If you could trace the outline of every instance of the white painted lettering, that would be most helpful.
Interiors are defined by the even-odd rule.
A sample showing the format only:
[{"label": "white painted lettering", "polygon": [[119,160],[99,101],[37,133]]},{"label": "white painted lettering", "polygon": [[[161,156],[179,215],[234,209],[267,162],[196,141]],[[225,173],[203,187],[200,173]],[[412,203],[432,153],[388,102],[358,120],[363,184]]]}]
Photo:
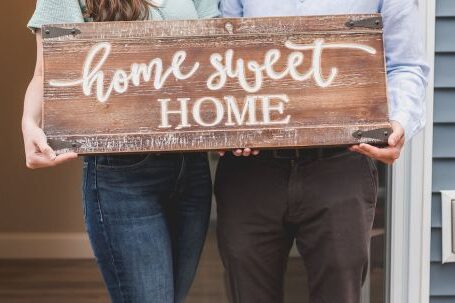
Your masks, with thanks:
[{"label": "white painted lettering", "polygon": [[[224,124],[227,126],[233,126],[238,125],[240,126],[245,124],[248,125],[257,125],[259,124],[256,118],[256,104],[255,104],[257,97],[255,96],[246,96],[244,104],[241,114],[236,100],[234,96],[226,96],[225,98],[227,109],[227,122]],[[249,116],[247,121],[246,116]],[[233,119],[233,118],[235,118],[235,123]]]},{"label": "white painted lettering", "polygon": [[[112,47],[110,43],[104,42],[95,45],[89,52],[83,66],[82,78],[68,81],[64,80],[50,80],[50,85],[56,87],[69,87],[82,85],[83,93],[87,96],[91,96],[93,87],[96,82],[96,96],[98,101],[105,102],[109,99],[113,91],[119,94],[127,93],[130,80],[134,86],[139,86],[142,79],[145,83],[151,81],[153,76],[153,84],[155,89],[159,90],[164,86],[167,79],[172,75],[178,80],[186,80],[193,76],[199,68],[200,65],[198,61],[193,65],[188,73],[184,74],[181,70],[187,56],[185,51],[178,51],[173,56],[171,66],[164,71],[163,63],[161,58],[156,58],[152,60],[147,64],[141,63],[132,63],[129,74],[125,71],[121,69],[115,71],[111,81],[108,83],[106,91],[104,91],[104,85],[105,75],[102,69],[108,58],[111,52]],[[93,63],[98,56],[98,62]]]},{"label": "white painted lettering", "polygon": [[[218,125],[222,120],[224,116],[224,109],[222,103],[217,98],[209,97],[204,97],[199,99],[195,102],[195,103],[193,107],[193,112],[192,110],[194,120],[200,125],[206,127],[212,127]],[[215,108],[215,119],[211,122],[207,122],[202,119],[201,114],[201,110],[202,104],[208,102],[209,102],[213,104]]]},{"label": "white painted lettering", "polygon": [[[266,52],[262,65],[256,60],[245,61],[242,57],[234,61],[234,53],[232,49],[227,50],[223,56],[218,53],[211,54],[210,61],[216,71],[210,75],[207,81],[207,87],[211,90],[219,90],[224,88],[229,78],[236,79],[244,91],[251,93],[258,92],[262,87],[265,77],[275,80],[279,80],[289,76],[296,81],[308,81],[312,76],[317,86],[324,88],[330,86],[334,81],[338,73],[338,67],[332,67],[328,77],[324,79],[322,68],[322,60],[323,50],[328,49],[343,49],[358,50],[366,52],[370,54],[376,54],[376,50],[369,46],[352,43],[327,43],[322,39],[317,39],[311,44],[298,44],[288,41],[285,44],[286,48],[296,51],[289,54],[287,60],[287,66],[283,71],[277,72],[274,67],[281,57],[281,52],[277,49],[272,49]],[[304,62],[304,56],[303,51],[312,51],[312,59],[311,68],[303,74],[297,70]],[[247,71],[253,73],[253,81],[251,83],[247,81]]]},{"label": "white painted lettering", "polygon": [[[284,105],[290,101],[287,95],[265,95],[260,97],[261,100],[262,98],[263,125],[276,125],[289,124],[291,116],[287,115],[284,119],[278,120],[272,120],[271,113],[275,111],[282,115],[283,115],[284,111]],[[278,103],[275,105],[271,104],[272,99],[277,99]]]},{"label": "white painted lettering", "polygon": [[161,123],[158,128],[169,128],[173,127],[169,124],[169,114],[176,114],[180,115],[180,119],[181,123],[175,128],[177,129],[186,128],[192,126],[188,122],[188,106],[189,98],[179,98],[177,99],[180,104],[180,110],[169,110],[169,105],[170,99],[157,99],[161,104]]}]

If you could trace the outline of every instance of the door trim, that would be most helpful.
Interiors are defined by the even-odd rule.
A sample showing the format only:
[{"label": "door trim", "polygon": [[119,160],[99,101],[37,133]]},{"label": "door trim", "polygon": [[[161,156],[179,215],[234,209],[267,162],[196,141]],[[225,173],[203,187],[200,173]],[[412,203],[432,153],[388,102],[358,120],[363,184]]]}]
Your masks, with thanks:
[{"label": "door trim", "polygon": [[[433,126],[434,82],[434,75],[432,74],[429,80],[426,101],[426,128],[407,145],[401,158],[392,169],[391,198],[390,209],[391,217],[390,249],[389,288],[387,296],[390,303],[429,303],[430,273],[431,208],[432,174]],[[435,31],[435,15],[436,7],[435,0],[420,1],[421,20],[420,24],[425,33],[425,46],[427,57],[427,61],[434,71]]]}]

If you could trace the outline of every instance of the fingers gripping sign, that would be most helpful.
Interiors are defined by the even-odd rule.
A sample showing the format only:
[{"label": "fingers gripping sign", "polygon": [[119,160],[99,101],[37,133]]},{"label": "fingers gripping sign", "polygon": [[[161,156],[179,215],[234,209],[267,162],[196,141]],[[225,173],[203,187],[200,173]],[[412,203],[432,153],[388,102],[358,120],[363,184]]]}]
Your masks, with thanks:
[{"label": "fingers gripping sign", "polygon": [[26,157],[26,166],[31,169],[35,169],[49,167],[53,167],[63,163],[77,158],[79,156],[75,153],[65,153],[57,156],[54,150],[48,145],[46,137],[42,129],[38,127],[34,127],[30,126],[30,127],[24,129],[24,141]]},{"label": "fingers gripping sign", "polygon": [[366,144],[355,145],[350,147],[350,150],[380,161],[386,164],[392,164],[399,159],[402,150],[405,143],[404,129],[399,122],[395,121],[391,121],[391,125],[393,131],[388,140],[388,146],[384,148],[381,148]]},{"label": "fingers gripping sign", "polygon": [[[251,156],[255,156],[259,155],[260,151],[260,150],[248,148],[244,148],[246,149],[237,149],[232,151],[233,154],[238,157],[244,156],[245,157]],[[226,151],[220,151],[219,154],[220,156],[224,156],[226,153]]]}]

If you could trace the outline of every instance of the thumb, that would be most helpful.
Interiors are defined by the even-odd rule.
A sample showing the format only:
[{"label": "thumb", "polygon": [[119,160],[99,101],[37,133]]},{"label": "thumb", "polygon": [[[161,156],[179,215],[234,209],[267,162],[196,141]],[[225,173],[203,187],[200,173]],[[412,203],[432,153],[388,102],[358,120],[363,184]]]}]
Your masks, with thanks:
[{"label": "thumb", "polygon": [[393,132],[392,133],[389,137],[388,142],[389,146],[396,147],[404,135],[404,131],[402,127],[397,123],[392,123],[392,128]]},{"label": "thumb", "polygon": [[36,143],[40,152],[50,159],[53,160],[56,158],[56,154],[52,148],[48,145],[46,138],[40,138]]}]

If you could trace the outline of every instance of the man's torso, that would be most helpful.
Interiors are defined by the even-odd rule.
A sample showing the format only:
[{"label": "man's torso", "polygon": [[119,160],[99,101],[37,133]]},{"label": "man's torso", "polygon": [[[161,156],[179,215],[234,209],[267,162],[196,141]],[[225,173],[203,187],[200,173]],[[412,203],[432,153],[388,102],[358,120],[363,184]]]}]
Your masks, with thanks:
[{"label": "man's torso", "polygon": [[357,0],[282,0],[278,1],[274,0],[242,0],[244,17],[269,16],[294,16],[317,15],[351,14],[372,13],[376,13],[380,11],[381,0],[365,0],[361,1]]}]

